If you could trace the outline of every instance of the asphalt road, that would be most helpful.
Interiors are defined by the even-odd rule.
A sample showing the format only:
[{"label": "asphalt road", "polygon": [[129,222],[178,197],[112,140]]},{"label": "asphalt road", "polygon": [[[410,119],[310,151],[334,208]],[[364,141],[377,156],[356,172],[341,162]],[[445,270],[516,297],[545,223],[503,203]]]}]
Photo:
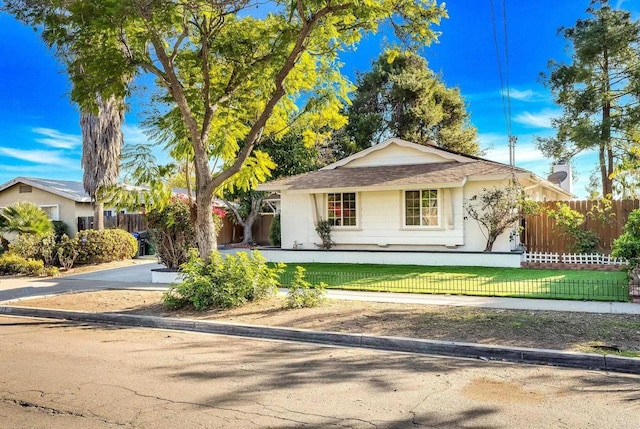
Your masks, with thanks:
[{"label": "asphalt road", "polygon": [[430,427],[453,428],[637,428],[640,421],[640,376],[456,359],[443,359],[405,354],[235,338],[213,335],[144,329],[83,325],[67,322],[0,316],[0,428],[199,428],[300,427],[401,428]]}]

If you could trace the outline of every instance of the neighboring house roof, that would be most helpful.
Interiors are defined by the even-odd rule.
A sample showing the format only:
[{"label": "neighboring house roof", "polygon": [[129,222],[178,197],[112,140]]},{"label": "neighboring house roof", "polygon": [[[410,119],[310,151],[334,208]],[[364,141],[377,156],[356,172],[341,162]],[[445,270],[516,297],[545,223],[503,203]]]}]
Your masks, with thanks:
[{"label": "neighboring house roof", "polygon": [[[91,199],[85,190],[82,182],[23,177],[16,177],[0,186],[0,192],[17,184],[22,184],[29,185],[35,188],[52,193],[77,202],[90,203]],[[139,186],[124,184],[124,189],[132,191],[142,190],[147,188]],[[183,188],[172,188],[173,195],[182,194],[187,195],[187,190]],[[222,201],[218,199],[214,199],[214,205],[222,207],[223,205]]]},{"label": "neighboring house roof", "polygon": [[[472,156],[465,155],[438,147],[417,145],[400,139],[391,139],[318,170],[300,175],[288,177],[261,184],[258,189],[265,191],[298,190],[313,190],[379,188],[408,188],[414,186],[432,185],[447,186],[461,186],[468,181],[481,180],[502,179],[512,174],[519,178],[526,178],[567,196],[572,196],[570,193],[524,169]],[[415,163],[396,165],[348,166],[348,164],[361,159],[374,152],[383,150],[391,144],[407,147],[424,153],[437,154],[443,161],[422,163],[416,158]]]},{"label": "neighboring house roof", "polygon": [[20,183],[31,186],[38,189],[52,193],[77,202],[92,202],[89,196],[85,191],[82,182],[58,180],[23,177],[16,177],[0,186],[0,192],[1,192],[8,188]]}]

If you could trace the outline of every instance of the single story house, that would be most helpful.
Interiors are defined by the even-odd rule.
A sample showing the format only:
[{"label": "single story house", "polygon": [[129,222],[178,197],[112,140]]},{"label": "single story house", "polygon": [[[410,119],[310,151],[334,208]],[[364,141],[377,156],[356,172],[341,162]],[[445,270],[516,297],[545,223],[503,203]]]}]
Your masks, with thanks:
[{"label": "single story house", "polygon": [[[258,190],[281,193],[281,249],[317,249],[321,241],[315,230],[318,220],[327,219],[332,225],[333,249],[342,250],[463,252],[483,252],[487,239],[476,221],[467,217],[464,203],[487,188],[506,186],[514,178],[530,198],[537,201],[554,200],[570,200],[573,196],[571,192],[524,169],[448,150],[432,145],[418,145],[395,137],[313,172],[272,181],[259,185]],[[511,252],[519,247],[517,234],[511,234],[507,231],[499,237],[492,249],[496,252]]]},{"label": "single story house", "polygon": [[0,209],[10,206],[18,202],[24,201],[33,203],[45,211],[51,220],[62,221],[67,225],[69,235],[74,237],[77,232],[77,217],[93,216],[93,207],[89,195],[85,192],[82,182],[23,177],[16,178],[0,185]]}]

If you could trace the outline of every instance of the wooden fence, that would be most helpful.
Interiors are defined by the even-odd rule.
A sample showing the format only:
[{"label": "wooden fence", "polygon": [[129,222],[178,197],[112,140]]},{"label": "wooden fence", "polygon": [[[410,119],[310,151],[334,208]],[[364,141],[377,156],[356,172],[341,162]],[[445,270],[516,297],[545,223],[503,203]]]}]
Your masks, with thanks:
[{"label": "wooden fence", "polygon": [[[606,213],[608,221],[604,222],[598,219],[593,219],[586,215],[597,205],[599,201],[581,200],[565,202],[570,208],[584,214],[586,220],[585,224],[586,228],[595,231],[600,239],[600,251],[605,254],[610,254],[613,240],[620,236],[630,212],[640,207],[640,200],[620,200],[612,201],[611,210]],[[570,243],[555,227],[555,220],[549,217],[544,209],[539,215],[527,217],[524,221],[524,228],[520,238],[528,252],[543,252],[570,253]],[[558,201],[539,203],[543,208],[556,209]]]},{"label": "wooden fence", "polygon": [[[116,216],[104,216],[104,228],[119,228],[131,232],[145,231],[147,227],[146,217],[142,214],[119,214]],[[242,226],[236,225],[231,221],[230,216],[226,216],[223,220],[223,226],[218,235],[218,244],[224,245],[241,242],[242,238]],[[269,215],[262,215],[256,222],[253,227],[254,241],[259,244],[269,244],[269,229],[273,216]],[[93,216],[88,217],[78,217],[77,222],[78,231],[89,229],[93,228]]]}]

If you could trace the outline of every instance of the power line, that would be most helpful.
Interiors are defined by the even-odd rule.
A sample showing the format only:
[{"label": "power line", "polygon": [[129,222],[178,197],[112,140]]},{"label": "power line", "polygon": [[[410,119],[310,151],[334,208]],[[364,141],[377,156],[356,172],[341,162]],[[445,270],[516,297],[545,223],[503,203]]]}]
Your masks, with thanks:
[{"label": "power line", "polygon": [[512,133],[512,118],[510,94],[509,73],[508,38],[506,4],[505,0],[501,0],[501,5],[503,29],[504,58],[505,66],[505,71],[503,74],[502,60],[500,46],[498,39],[498,34],[496,22],[495,9],[493,0],[489,0],[490,6],[494,45],[496,54],[501,96],[503,108],[503,112],[508,138],[509,145],[510,165],[514,167],[515,163],[514,153],[516,138]]}]

